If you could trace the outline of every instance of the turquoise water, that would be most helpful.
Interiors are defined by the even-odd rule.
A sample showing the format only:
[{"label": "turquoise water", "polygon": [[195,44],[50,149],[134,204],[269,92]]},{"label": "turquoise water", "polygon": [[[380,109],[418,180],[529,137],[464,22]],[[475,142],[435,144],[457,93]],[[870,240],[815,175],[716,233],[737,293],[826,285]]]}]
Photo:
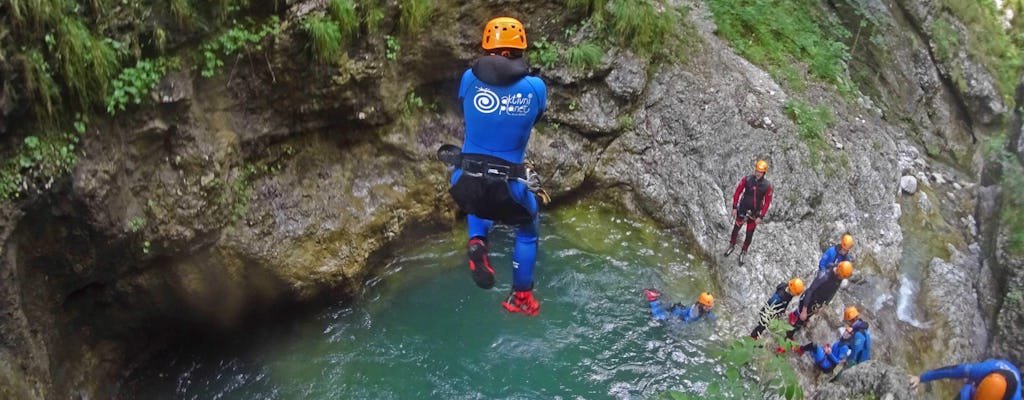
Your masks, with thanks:
[{"label": "turquoise water", "polygon": [[704,395],[708,383],[725,375],[715,358],[714,323],[707,322],[685,325],[652,321],[641,291],[645,286],[662,289],[665,301],[690,303],[701,290],[712,290],[706,264],[681,248],[677,240],[644,221],[617,216],[605,206],[579,205],[542,216],[539,260],[535,271],[536,295],[542,307],[538,318],[508,313],[500,305],[510,290],[512,230],[499,226],[491,235],[491,261],[498,274],[498,286],[490,291],[477,288],[471,281],[465,259],[465,232],[451,232],[423,239],[397,254],[352,302],[336,305],[305,318],[264,328],[225,343],[179,347],[139,370],[122,391],[122,397],[145,399],[562,399],[651,398],[672,389],[697,396]]}]

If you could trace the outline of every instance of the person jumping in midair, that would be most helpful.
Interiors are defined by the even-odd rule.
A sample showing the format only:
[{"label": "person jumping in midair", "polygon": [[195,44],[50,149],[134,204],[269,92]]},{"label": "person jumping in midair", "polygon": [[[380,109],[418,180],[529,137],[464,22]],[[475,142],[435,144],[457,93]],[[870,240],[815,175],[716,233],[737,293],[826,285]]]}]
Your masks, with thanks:
[{"label": "person jumping in midair", "polygon": [[512,291],[502,305],[510,312],[536,316],[539,311],[539,303],[534,297],[533,271],[536,263],[538,242],[538,211],[537,200],[527,184],[529,175],[524,159],[533,126],[542,116],[546,107],[546,86],[540,78],[530,75],[524,54],[528,44],[522,22],[508,17],[491,19],[484,27],[481,45],[485,52],[462,76],[459,92],[465,123],[465,140],[460,155],[456,157],[449,192],[467,215],[469,240],[467,246],[471,277],[480,288],[489,289],[495,285],[495,273],[489,262],[487,234],[495,222],[515,226],[515,247],[513,253]]},{"label": "person jumping in midair", "polygon": [[757,160],[754,174],[743,177],[738,184],[733,197],[731,214],[734,219],[734,225],[730,239],[730,245],[723,255],[728,256],[734,251],[739,231],[742,225],[746,222],[746,235],[739,256],[739,264],[742,265],[749,246],[751,242],[753,233],[757,225],[761,223],[769,208],[772,196],[772,184],[764,177],[768,169],[768,163],[764,160]]}]

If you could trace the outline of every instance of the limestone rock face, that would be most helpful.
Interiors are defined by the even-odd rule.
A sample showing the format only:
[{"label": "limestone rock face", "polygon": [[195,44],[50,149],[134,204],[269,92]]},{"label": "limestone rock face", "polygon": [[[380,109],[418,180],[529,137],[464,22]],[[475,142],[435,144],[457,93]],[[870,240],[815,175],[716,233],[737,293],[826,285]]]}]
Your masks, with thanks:
[{"label": "limestone rock face", "polygon": [[908,382],[908,373],[904,370],[875,361],[868,361],[842,370],[841,374],[832,382],[823,385],[809,398],[814,399],[886,399],[890,400],[913,399],[919,398],[917,393],[909,389]]}]

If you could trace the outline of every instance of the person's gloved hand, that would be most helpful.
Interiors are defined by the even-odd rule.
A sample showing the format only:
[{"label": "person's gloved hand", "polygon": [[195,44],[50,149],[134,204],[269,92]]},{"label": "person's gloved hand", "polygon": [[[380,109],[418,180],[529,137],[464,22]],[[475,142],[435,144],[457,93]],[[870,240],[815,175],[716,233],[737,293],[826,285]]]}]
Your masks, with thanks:
[{"label": "person's gloved hand", "polygon": [[915,375],[911,375],[909,378],[909,385],[911,389],[917,389],[920,385],[920,377]]},{"label": "person's gloved hand", "polygon": [[543,180],[542,177],[531,168],[526,168],[526,184],[528,189],[532,192],[536,192],[542,189]]}]

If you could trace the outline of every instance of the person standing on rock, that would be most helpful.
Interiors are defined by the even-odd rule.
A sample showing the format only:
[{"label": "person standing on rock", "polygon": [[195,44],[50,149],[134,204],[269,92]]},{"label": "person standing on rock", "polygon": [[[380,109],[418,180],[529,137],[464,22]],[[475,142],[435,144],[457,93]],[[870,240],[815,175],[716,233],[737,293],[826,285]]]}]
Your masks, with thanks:
[{"label": "person standing on rock", "polygon": [[820,271],[810,286],[802,295],[797,309],[790,314],[789,320],[794,329],[787,332],[786,338],[792,340],[795,333],[805,326],[810,317],[817,313],[820,308],[828,304],[832,299],[840,287],[843,280],[852,276],[853,268],[851,261],[842,261],[835,267],[824,271]]},{"label": "person standing on rock", "polygon": [[917,376],[910,376],[910,387],[915,390],[920,384],[940,379],[964,379],[968,382],[960,391],[958,399],[963,400],[1022,400],[1021,381],[1021,376],[1018,368],[1006,360],[996,359],[991,359],[978,363],[968,363],[931,370]]},{"label": "person standing on rock", "polygon": [[793,278],[787,282],[783,282],[778,285],[774,294],[766,302],[760,310],[758,318],[759,322],[750,335],[751,338],[758,339],[760,335],[766,328],[772,319],[777,319],[783,316],[791,301],[795,296],[799,296],[804,290],[804,282],[799,278]]},{"label": "person standing on rock", "polygon": [[465,124],[465,136],[461,154],[453,162],[455,168],[450,180],[450,193],[467,215],[469,241],[467,251],[472,278],[479,287],[489,289],[495,285],[495,273],[489,262],[487,235],[494,222],[515,225],[515,247],[513,253],[512,291],[502,304],[508,311],[534,316],[539,313],[539,304],[533,294],[533,276],[538,244],[538,203],[528,185],[530,174],[523,161],[533,125],[540,119],[546,108],[546,86],[540,78],[530,75],[524,56],[527,43],[523,24],[512,17],[498,17],[487,22],[482,34],[482,47],[485,52],[462,76],[459,93]]},{"label": "person standing on rock", "polygon": [[764,177],[768,169],[768,163],[764,160],[758,160],[755,165],[755,172],[751,175],[742,177],[733,195],[731,216],[734,220],[734,226],[730,238],[730,244],[723,256],[727,257],[734,251],[740,228],[746,223],[746,235],[739,256],[739,264],[742,265],[749,246],[751,242],[753,233],[757,225],[761,223],[769,208],[772,196],[772,184]]},{"label": "person standing on rock", "polygon": [[818,271],[822,271],[832,268],[842,261],[852,261],[851,257],[849,253],[854,244],[854,240],[851,234],[847,233],[842,236],[840,243],[830,247],[824,252],[819,261]]}]

